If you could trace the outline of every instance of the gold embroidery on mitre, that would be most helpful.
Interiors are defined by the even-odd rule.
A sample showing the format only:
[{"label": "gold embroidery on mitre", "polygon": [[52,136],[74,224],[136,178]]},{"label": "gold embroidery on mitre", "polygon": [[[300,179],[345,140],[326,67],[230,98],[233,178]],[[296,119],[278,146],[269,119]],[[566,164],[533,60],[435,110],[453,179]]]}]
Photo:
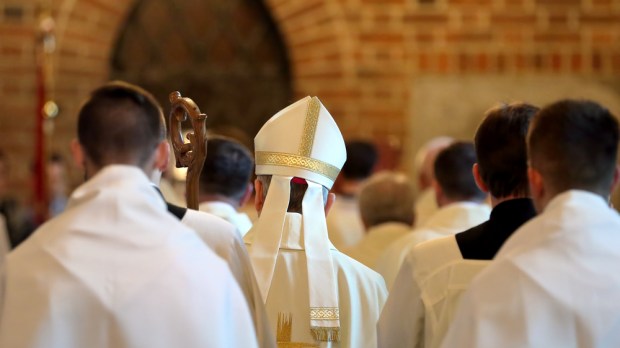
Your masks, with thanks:
[{"label": "gold embroidery on mitre", "polygon": [[277,348],[318,348],[318,345],[298,342],[292,342],[292,315],[280,312],[278,313],[277,332],[276,336],[277,344]]},{"label": "gold embroidery on mitre", "polygon": [[310,316],[311,320],[339,320],[339,307],[310,307]]},{"label": "gold embroidery on mitre", "polygon": [[311,158],[291,154],[272,152],[257,151],[256,154],[256,165],[270,165],[290,167],[305,169],[324,176],[333,182],[336,178],[340,170],[336,167],[330,164]]},{"label": "gold embroidery on mitre", "polygon": [[320,112],[320,108],[321,104],[317,97],[312,97],[309,103],[304,124],[303,132],[298,155],[306,157],[311,157],[312,149],[316,133],[319,116]]}]

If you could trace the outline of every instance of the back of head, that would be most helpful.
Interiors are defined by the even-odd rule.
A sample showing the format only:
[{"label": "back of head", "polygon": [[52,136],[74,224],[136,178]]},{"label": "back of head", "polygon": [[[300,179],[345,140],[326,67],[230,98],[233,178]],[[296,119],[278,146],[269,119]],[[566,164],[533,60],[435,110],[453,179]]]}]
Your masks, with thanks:
[{"label": "back of head", "polygon": [[434,162],[439,152],[440,152],[455,141],[453,138],[446,136],[440,136],[431,139],[420,148],[417,152],[414,161],[414,170],[418,179],[418,189],[423,190],[431,186],[432,182],[434,179]]},{"label": "back of head", "polygon": [[476,156],[473,143],[467,142],[455,142],[440,152],[437,157],[434,164],[435,179],[441,188],[444,196],[452,201],[479,201],[484,200],[485,195],[477,186],[473,177],[472,168],[476,161]]},{"label": "back of head", "polygon": [[166,131],[162,111],[155,99],[147,92],[139,87],[123,82],[116,82],[109,83],[93,91],[90,97],[82,107],[78,116],[78,139],[84,150],[86,156],[97,168],[112,164],[127,164],[141,167],[145,165],[154,152],[158,144],[165,139]]},{"label": "back of head", "polygon": [[545,181],[545,186],[555,195],[567,190],[576,189],[589,191],[605,196],[609,195],[612,185],[616,165],[619,136],[619,129],[618,122],[609,111],[596,103],[590,101],[562,100],[546,107],[541,110],[532,124],[528,137],[528,154],[530,161],[530,166],[541,174]]},{"label": "back of head", "polygon": [[362,220],[367,227],[371,227],[386,222],[398,222],[412,225],[414,219],[413,212],[414,198],[412,185],[404,174],[389,172],[383,172],[373,175],[364,185],[360,193],[359,200],[359,204]]},{"label": "back of head", "polygon": [[208,139],[207,146],[207,156],[200,177],[200,189],[203,193],[210,194],[218,194],[237,201],[242,199],[246,192],[246,189],[251,177],[253,168],[253,156],[245,146],[233,139],[220,136],[213,136]]},{"label": "back of head", "polygon": [[522,197],[529,195],[529,187],[527,175],[527,161],[526,138],[530,123],[539,108],[523,103],[513,103],[499,106],[488,111],[485,118],[477,130],[475,137],[475,144],[477,160],[480,175],[484,183],[488,188],[492,196],[496,198],[502,198],[511,196]]},{"label": "back of head", "polygon": [[375,145],[373,143],[365,141],[350,141],[345,143],[346,149],[347,159],[342,168],[341,172],[343,177],[350,180],[362,180],[368,178],[371,174],[378,160],[378,152]]}]

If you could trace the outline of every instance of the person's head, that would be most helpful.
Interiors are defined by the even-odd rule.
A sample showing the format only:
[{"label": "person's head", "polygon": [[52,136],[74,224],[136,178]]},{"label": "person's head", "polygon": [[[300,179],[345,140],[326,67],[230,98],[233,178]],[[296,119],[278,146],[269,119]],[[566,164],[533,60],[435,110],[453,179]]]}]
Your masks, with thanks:
[{"label": "person's head", "polygon": [[[266,122],[255,137],[255,155],[257,179],[255,183],[256,194],[255,199],[255,207],[260,214],[266,209],[284,210],[282,203],[286,198],[282,195],[289,191],[288,212],[301,212],[303,197],[318,197],[322,193],[323,199],[321,204],[317,201],[312,204],[314,212],[320,209],[327,211],[335,198],[333,193],[328,194],[347,157],[345,145],[342,135],[335,121],[317,97],[306,97],[283,109]],[[274,191],[273,195],[268,195],[269,190]]]},{"label": "person's head", "polygon": [[582,190],[591,192],[608,198],[618,178],[617,161],[619,134],[618,122],[608,110],[596,103],[590,101],[562,100],[545,107],[539,111],[530,128],[527,140],[529,165],[528,173],[531,192],[537,208],[540,212],[553,197],[568,190]]},{"label": "person's head", "polygon": [[476,161],[476,155],[473,143],[467,142],[455,142],[440,152],[435,160],[434,169],[435,180],[433,186],[435,190],[437,202],[440,207],[455,202],[466,201],[479,202],[483,201],[486,197],[485,193],[480,190],[476,184],[472,172],[472,168]]},{"label": "person's head", "polygon": [[475,135],[475,145],[477,162],[474,166],[474,178],[482,190],[490,193],[492,197],[498,199],[524,197],[529,197],[529,186],[527,176],[527,161],[526,138],[530,123],[536,113],[540,109],[529,104],[521,103],[514,103],[501,105],[488,110]]},{"label": "person's head", "polygon": [[378,159],[378,152],[375,145],[367,141],[358,140],[354,141],[348,141],[345,145],[346,147],[347,159],[342,168],[341,173],[342,177],[349,180],[359,181],[368,178],[372,173]]},{"label": "person's head", "polygon": [[64,157],[59,153],[53,153],[48,157],[47,166],[47,171],[48,187],[52,194],[62,195],[66,194],[67,186],[66,165]]},{"label": "person's head", "polygon": [[418,190],[424,190],[431,187],[434,180],[434,162],[439,152],[454,142],[453,138],[445,136],[441,136],[432,139],[423,145],[416,154],[414,162],[415,168],[415,172],[417,177]]},{"label": "person's head", "polygon": [[207,142],[207,156],[200,177],[200,186],[201,196],[207,200],[221,200],[226,201],[236,207],[243,205],[250,198],[252,191],[252,187],[250,180],[253,169],[253,157],[247,148],[237,141],[230,138],[219,136],[210,136]]},{"label": "person's head", "polygon": [[407,177],[403,174],[391,172],[382,172],[374,175],[369,178],[362,187],[359,197],[359,206],[361,217],[365,227],[368,228],[387,222],[397,222],[409,225],[413,225],[414,219],[414,201],[413,188]]},{"label": "person's head", "polygon": [[77,139],[72,146],[74,156],[78,164],[84,165],[87,179],[99,170],[108,165],[117,164],[132,165],[140,168],[150,175],[153,168],[166,167],[170,150],[165,140],[166,132],[165,123],[161,108],[152,95],[139,87],[124,82],[116,81],[106,84],[92,92],[91,96],[81,108],[78,115]]}]

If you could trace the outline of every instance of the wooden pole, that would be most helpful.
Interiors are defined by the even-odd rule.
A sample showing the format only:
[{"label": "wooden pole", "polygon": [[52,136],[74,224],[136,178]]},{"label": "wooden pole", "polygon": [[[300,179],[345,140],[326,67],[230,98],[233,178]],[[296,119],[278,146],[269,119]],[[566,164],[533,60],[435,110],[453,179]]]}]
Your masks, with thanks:
[{"label": "wooden pole", "polygon": [[[176,168],[188,167],[186,182],[186,192],[187,208],[198,210],[199,180],[206,156],[207,152],[206,121],[207,115],[200,112],[199,108],[191,99],[181,96],[180,92],[176,91],[169,94],[169,99],[172,105],[169,117],[170,131],[171,140],[176,159]],[[189,116],[191,123],[193,132],[187,134],[188,143],[185,143],[182,132],[182,122],[186,120]]]}]

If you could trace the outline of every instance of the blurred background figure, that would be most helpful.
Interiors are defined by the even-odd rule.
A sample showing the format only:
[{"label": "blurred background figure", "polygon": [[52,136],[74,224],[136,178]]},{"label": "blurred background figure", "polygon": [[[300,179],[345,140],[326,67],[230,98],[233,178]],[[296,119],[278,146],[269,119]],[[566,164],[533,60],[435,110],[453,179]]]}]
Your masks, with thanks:
[{"label": "blurred background figure", "polygon": [[447,147],[454,142],[453,138],[445,136],[441,136],[432,139],[422,146],[416,154],[414,163],[415,169],[415,174],[417,177],[417,198],[415,204],[415,217],[416,215],[415,227],[420,226],[424,224],[428,218],[436,212],[438,208],[432,184],[435,178],[433,166],[436,158],[439,152]]},{"label": "blurred background figure", "polygon": [[238,211],[243,206],[252,198],[253,186],[250,181],[254,167],[253,157],[249,150],[238,141],[222,136],[210,136],[207,142],[207,155],[200,178],[199,210],[213,214],[226,220],[236,226],[243,237],[252,226],[252,222],[246,213]]},{"label": "blurred background figure", "polygon": [[10,165],[8,157],[4,152],[0,150],[0,216],[2,216],[6,239],[8,242],[8,249],[11,249],[15,247],[26,238],[25,217],[24,211],[16,197],[10,192],[10,188],[11,184],[10,179]]},{"label": "blurred background figure", "polygon": [[347,159],[334,185],[333,192],[336,193],[336,199],[327,217],[327,222],[329,238],[336,248],[340,250],[354,245],[360,241],[364,235],[364,227],[360,216],[357,196],[363,183],[372,174],[378,159],[378,151],[373,143],[366,141],[357,140],[346,142]]},{"label": "blurred background figure", "polygon": [[67,164],[63,156],[58,153],[52,153],[49,157],[47,163],[47,177],[49,198],[48,213],[48,218],[52,218],[64,211],[68,200],[69,187],[67,175]]},{"label": "blurred background figure", "polygon": [[473,143],[469,142],[455,142],[437,154],[434,166],[435,179],[432,184],[435,197],[439,209],[422,225],[414,229],[412,233],[406,235],[392,243],[380,257],[377,263],[377,270],[383,275],[389,290],[393,283],[405,257],[413,247],[421,243],[437,238],[461,232],[488,220],[491,209],[485,202],[487,195],[479,189],[473,177],[472,168],[476,161],[476,155]]},{"label": "blurred background figure", "polygon": [[364,184],[359,195],[359,205],[361,216],[365,230],[365,234],[361,241],[354,246],[343,250],[344,253],[371,268],[376,270],[376,262],[379,257],[390,244],[401,237],[411,232],[414,221],[413,205],[414,201],[413,188],[409,180],[404,174],[392,172],[382,172],[374,175]]}]

